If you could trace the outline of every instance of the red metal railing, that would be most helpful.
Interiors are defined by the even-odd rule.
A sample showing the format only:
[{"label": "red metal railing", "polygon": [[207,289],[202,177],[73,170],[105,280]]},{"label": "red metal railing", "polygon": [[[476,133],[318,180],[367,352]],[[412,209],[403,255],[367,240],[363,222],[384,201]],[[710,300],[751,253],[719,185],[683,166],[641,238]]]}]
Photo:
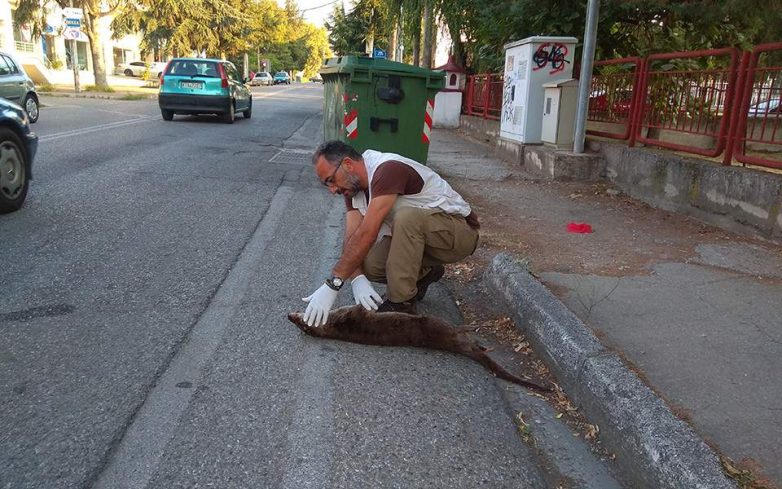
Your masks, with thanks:
[{"label": "red metal railing", "polygon": [[[731,112],[736,99],[738,66],[740,57],[739,50],[734,48],[649,55],[642,71],[639,94],[636,105],[636,115],[635,140],[646,144],[713,157],[720,156],[727,144]],[[697,67],[687,70],[685,60],[695,60],[696,67],[703,64],[704,58],[720,67],[703,69]],[[675,140],[677,134],[684,135],[686,139]],[[670,69],[675,63],[679,67]],[[667,61],[662,67],[658,64]]]},{"label": "red metal railing", "polygon": [[[639,90],[637,86],[641,79],[639,75],[642,65],[642,59],[637,57],[601,61],[596,62],[592,79],[587,117],[588,121],[605,126],[605,130],[587,130],[589,134],[618,139],[627,139],[631,136],[633,110]],[[611,126],[621,126],[621,132],[610,131]]]},{"label": "red metal railing", "polygon": [[741,74],[744,84],[740,97],[730,146],[726,158],[729,165],[731,155],[742,163],[782,169],[782,42],[756,46],[751,53],[746,53],[743,60]]},{"label": "red metal railing", "polygon": [[502,104],[502,90],[503,82],[502,75],[496,74],[484,74],[480,75],[472,75],[468,76],[463,103],[463,112],[468,115],[480,116],[488,119],[499,120]]},{"label": "red metal railing", "polygon": [[[646,58],[624,58],[597,62],[592,80],[587,120],[592,127],[588,129],[587,134],[626,140],[631,147],[636,142],[711,157],[723,156],[723,164],[729,165],[733,162],[782,169],[782,42],[757,46],[751,53],[732,48],[650,55]],[[502,109],[502,75],[470,75],[463,100],[463,113],[497,120]]]}]

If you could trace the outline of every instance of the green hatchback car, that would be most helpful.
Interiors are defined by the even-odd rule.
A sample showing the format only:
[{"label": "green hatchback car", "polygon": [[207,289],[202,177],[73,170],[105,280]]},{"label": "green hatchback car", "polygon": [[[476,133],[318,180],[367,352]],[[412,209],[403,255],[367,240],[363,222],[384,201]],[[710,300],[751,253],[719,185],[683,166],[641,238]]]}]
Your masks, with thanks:
[{"label": "green hatchback car", "polygon": [[246,84],[247,80],[242,79],[233,63],[224,60],[199,58],[175,58],[169,62],[160,79],[159,102],[162,118],[168,121],[172,120],[175,114],[215,114],[221,116],[225,123],[234,123],[236,112],[241,112],[245,118],[250,118],[252,113],[252,95]]}]

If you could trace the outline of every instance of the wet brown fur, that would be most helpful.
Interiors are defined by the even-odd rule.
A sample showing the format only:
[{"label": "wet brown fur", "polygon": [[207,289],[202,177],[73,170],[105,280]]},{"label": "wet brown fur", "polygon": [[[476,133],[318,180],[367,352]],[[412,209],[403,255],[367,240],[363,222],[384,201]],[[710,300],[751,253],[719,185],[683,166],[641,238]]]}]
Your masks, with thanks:
[{"label": "wet brown fur", "polygon": [[318,327],[310,327],[304,322],[302,313],[290,313],[287,318],[310,336],[339,340],[368,345],[387,346],[409,346],[442,350],[464,355],[477,361],[500,378],[535,390],[546,391],[550,390],[535,383],[522,379],[506,370],[488,355],[491,350],[483,344],[480,337],[469,327],[456,327],[443,320],[434,317],[413,315],[402,313],[379,313],[366,311],[362,306],[337,308],[329,314],[329,319],[325,325]]}]

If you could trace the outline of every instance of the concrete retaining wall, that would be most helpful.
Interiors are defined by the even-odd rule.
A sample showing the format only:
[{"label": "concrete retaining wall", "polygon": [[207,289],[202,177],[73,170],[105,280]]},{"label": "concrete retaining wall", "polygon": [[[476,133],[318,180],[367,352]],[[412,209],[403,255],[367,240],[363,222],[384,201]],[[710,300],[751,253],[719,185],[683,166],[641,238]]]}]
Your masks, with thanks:
[{"label": "concrete retaining wall", "polygon": [[499,139],[500,129],[499,121],[484,119],[479,117],[462,115],[461,114],[460,127],[473,138],[494,144]]},{"label": "concrete retaining wall", "polygon": [[601,179],[604,172],[604,162],[600,155],[587,153],[577,154],[543,146],[523,146],[523,168],[532,173],[549,179],[561,181],[596,181]]},{"label": "concrete retaining wall", "polygon": [[630,148],[622,144],[593,141],[589,143],[590,148],[599,152],[605,162],[605,176],[629,195],[663,209],[691,216],[732,231],[755,234],[775,240],[782,240],[782,175],[738,167],[727,167],[707,161],[684,157],[648,148]]}]

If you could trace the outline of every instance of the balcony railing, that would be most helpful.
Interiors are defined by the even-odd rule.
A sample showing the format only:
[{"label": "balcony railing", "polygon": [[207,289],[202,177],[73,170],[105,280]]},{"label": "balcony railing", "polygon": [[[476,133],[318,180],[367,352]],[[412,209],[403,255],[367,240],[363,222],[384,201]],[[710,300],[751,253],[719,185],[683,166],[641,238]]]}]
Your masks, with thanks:
[{"label": "balcony railing", "polygon": [[16,41],[15,44],[17,52],[21,52],[34,53],[34,43],[24,42],[20,41]]}]

